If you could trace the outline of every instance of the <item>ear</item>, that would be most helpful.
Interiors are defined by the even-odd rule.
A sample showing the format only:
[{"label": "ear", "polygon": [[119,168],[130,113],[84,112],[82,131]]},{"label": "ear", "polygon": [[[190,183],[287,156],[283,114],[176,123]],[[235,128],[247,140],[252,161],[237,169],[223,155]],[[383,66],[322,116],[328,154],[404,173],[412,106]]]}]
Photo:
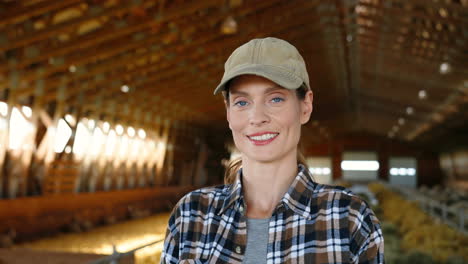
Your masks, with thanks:
[{"label": "ear", "polygon": [[311,114],[313,110],[313,92],[309,90],[306,94],[304,99],[301,103],[301,123],[302,125],[308,122],[310,118]]}]

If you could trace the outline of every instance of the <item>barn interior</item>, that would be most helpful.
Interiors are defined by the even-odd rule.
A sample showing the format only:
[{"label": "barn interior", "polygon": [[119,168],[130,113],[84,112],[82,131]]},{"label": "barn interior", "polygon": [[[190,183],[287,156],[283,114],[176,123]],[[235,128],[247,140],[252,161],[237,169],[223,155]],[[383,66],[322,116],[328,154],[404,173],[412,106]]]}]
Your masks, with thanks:
[{"label": "barn interior", "polygon": [[[197,1],[179,0],[0,0],[0,262],[24,258],[13,263],[30,263],[26,257],[48,256],[52,264],[64,258],[70,263],[91,262],[115,251],[124,252],[146,245],[146,257],[121,259],[121,263],[157,263],[169,211],[185,193],[201,187],[223,183],[225,167],[232,158],[238,156],[227,121],[223,97],[212,93],[224,73],[224,63],[234,49],[253,38],[274,37],[286,40],[295,46],[305,59],[314,97],[312,118],[302,129],[300,147],[317,182],[347,186],[366,186],[379,201],[389,243],[388,263],[406,263],[397,257],[403,253],[432,258],[442,263],[464,263],[448,261],[467,261],[468,203],[468,0],[291,0],[201,0]],[[126,221],[137,221],[139,237],[108,239],[100,228],[125,225]],[[429,226],[432,220],[438,223],[439,232],[450,236],[420,235],[431,229],[418,230],[408,238],[400,223]],[[74,238],[81,247],[64,247],[66,239],[48,244],[34,241],[63,235],[78,234],[89,239]],[[393,200],[407,212],[399,218],[393,214],[398,208]],[[116,233],[133,227],[120,226],[109,233]],[[93,244],[98,238],[103,240],[102,244]],[[157,222],[158,232],[150,227]]]}]

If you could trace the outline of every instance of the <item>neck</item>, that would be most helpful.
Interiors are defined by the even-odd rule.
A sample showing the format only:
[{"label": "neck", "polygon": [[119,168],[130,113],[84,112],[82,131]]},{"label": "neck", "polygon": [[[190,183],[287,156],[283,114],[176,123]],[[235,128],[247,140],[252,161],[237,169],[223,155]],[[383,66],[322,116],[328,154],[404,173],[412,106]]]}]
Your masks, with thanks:
[{"label": "neck", "polygon": [[264,163],[247,159],[242,159],[243,185],[244,196],[247,206],[246,216],[250,218],[269,218],[284,195],[288,190],[298,171],[297,166],[297,160],[296,155],[292,157],[288,157],[280,162],[268,163]]}]

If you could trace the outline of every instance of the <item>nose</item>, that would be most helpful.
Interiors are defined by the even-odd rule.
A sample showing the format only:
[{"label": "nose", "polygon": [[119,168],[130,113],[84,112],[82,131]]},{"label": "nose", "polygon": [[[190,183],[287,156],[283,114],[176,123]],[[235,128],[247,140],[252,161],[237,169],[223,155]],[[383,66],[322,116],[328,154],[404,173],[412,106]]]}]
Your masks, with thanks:
[{"label": "nose", "polygon": [[269,122],[270,120],[269,116],[268,115],[264,106],[260,104],[255,104],[251,109],[251,111],[249,117],[249,121],[251,125],[258,126]]}]

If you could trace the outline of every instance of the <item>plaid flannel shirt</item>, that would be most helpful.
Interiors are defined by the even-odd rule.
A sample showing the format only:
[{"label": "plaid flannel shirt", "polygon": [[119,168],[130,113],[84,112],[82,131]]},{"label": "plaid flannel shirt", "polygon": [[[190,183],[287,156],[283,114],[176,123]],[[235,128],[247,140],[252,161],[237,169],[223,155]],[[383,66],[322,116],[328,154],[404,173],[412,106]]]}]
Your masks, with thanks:
[{"label": "plaid flannel shirt", "polygon": [[[344,263],[379,264],[384,262],[384,240],[378,220],[365,201],[345,188],[319,184],[313,181],[307,168],[299,164],[299,172],[288,190],[272,214],[269,224],[269,238],[267,248],[267,263],[315,263],[319,264]],[[199,189],[184,196],[175,207],[169,220],[163,251],[160,263],[242,263],[247,241],[245,205],[242,193],[242,169],[240,169],[234,184]]]}]

